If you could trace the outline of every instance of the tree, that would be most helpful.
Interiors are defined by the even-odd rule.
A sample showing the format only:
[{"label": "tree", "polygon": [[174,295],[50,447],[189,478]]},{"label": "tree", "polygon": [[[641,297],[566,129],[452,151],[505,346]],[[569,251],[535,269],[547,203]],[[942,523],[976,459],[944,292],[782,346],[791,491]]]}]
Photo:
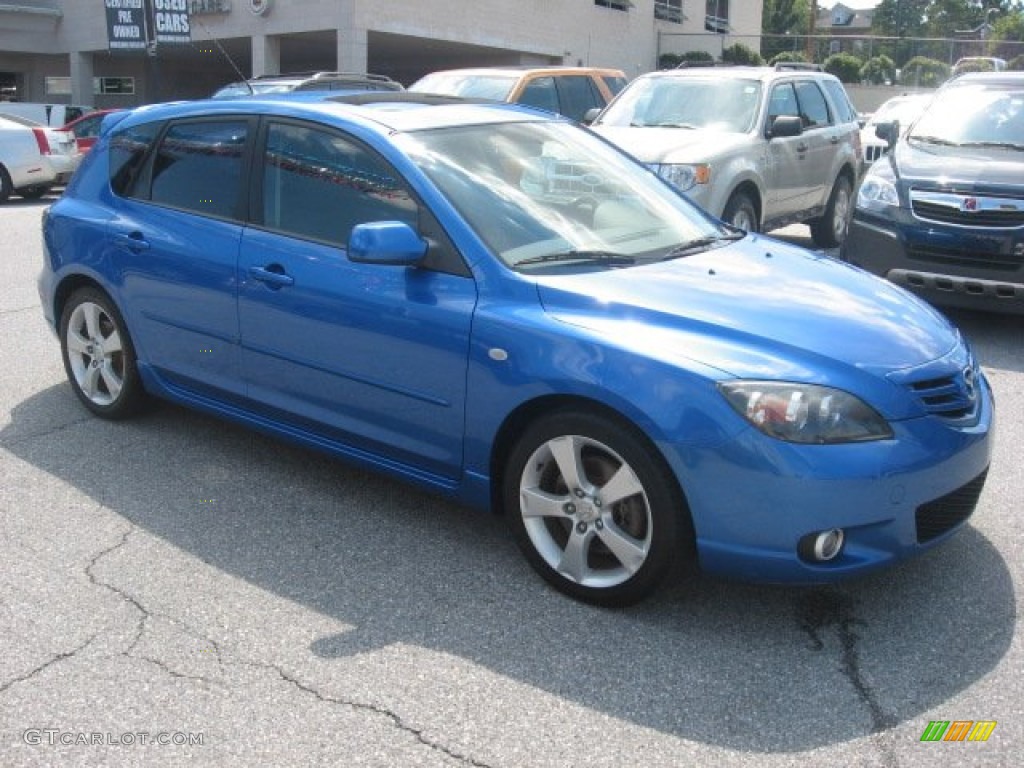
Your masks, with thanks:
[{"label": "tree", "polygon": [[827,58],[823,67],[826,72],[832,74],[845,83],[854,83],[859,82],[862,61],[857,57],[848,53],[838,53]]},{"label": "tree", "polygon": [[741,43],[737,43],[723,49],[721,56],[722,61],[728,63],[738,65],[763,65],[765,62],[758,52]]},{"label": "tree", "polygon": [[808,21],[810,0],[765,0],[762,16],[762,54],[767,58],[772,58],[779,53],[790,49],[797,39],[806,34]]},{"label": "tree", "polygon": [[895,64],[891,58],[883,54],[871,58],[861,67],[859,75],[861,80],[873,84],[891,83],[895,81]]},{"label": "tree", "polygon": [[881,0],[874,13],[872,23],[872,30],[874,34],[892,37],[909,37],[922,36],[925,25],[927,10],[931,4],[931,0]]}]

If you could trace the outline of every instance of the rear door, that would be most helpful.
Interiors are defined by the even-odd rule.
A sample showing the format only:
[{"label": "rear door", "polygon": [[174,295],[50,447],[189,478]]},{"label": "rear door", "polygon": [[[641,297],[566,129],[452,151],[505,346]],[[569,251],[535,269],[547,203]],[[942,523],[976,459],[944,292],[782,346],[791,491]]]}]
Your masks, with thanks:
[{"label": "rear door", "polygon": [[804,124],[804,137],[808,148],[805,154],[806,192],[801,205],[801,209],[810,209],[825,205],[828,200],[837,169],[835,161],[840,150],[843,128],[837,124],[836,117],[830,109],[825,95],[818,81],[809,78],[797,81],[795,86],[800,108],[800,114]]}]

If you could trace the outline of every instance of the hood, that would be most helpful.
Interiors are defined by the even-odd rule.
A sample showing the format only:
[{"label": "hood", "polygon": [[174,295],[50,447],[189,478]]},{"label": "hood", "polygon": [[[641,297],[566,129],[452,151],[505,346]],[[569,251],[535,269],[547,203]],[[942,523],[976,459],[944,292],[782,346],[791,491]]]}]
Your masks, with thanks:
[{"label": "hood", "polygon": [[714,130],[656,127],[617,127],[596,124],[591,129],[644,163],[688,163],[703,162],[712,157],[728,154],[734,147],[750,147],[750,139],[747,134],[727,133],[720,130]]},{"label": "hood", "polygon": [[[564,322],[588,328],[609,342],[681,364],[683,359],[716,369],[728,376],[801,381],[849,387],[852,377],[862,379],[867,387],[880,386],[885,374],[921,366],[940,358],[961,343],[958,331],[936,310],[896,286],[842,262],[762,236],[752,235],[737,243],[681,259],[620,270],[538,278],[538,289],[544,310]],[[890,395],[879,389],[878,400],[885,401]]]},{"label": "hood", "polygon": [[1024,190],[1024,152],[1005,149],[937,146],[904,139],[896,145],[893,161],[901,179],[913,185],[918,182],[930,187],[957,188],[962,191],[975,190],[1011,190],[1018,194]]}]

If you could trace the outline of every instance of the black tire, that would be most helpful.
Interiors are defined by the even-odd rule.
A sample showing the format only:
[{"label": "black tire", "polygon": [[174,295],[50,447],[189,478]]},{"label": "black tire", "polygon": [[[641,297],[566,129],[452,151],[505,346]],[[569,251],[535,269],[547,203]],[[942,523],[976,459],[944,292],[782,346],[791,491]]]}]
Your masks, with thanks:
[{"label": "black tire", "polygon": [[18,194],[24,199],[29,200],[38,200],[53,189],[49,186],[35,186],[18,190]]},{"label": "black tire", "polygon": [[759,221],[756,208],[750,196],[744,192],[734,192],[723,211],[722,220],[731,225],[749,232],[756,232],[760,231]]},{"label": "black tire", "polygon": [[845,239],[852,210],[852,184],[846,175],[840,175],[837,179],[830,195],[824,216],[809,222],[813,242],[820,248],[833,248],[841,245]]},{"label": "black tire", "polygon": [[615,420],[580,411],[562,411],[532,424],[517,442],[508,459],[503,480],[503,505],[518,544],[531,565],[548,583],[576,599],[604,606],[625,606],[643,599],[657,587],[675,562],[695,563],[692,527],[683,496],[662,457],[641,434]]},{"label": "black tire", "polygon": [[13,185],[8,172],[4,166],[0,164],[0,203],[5,203],[13,191]]},{"label": "black tire", "polygon": [[88,410],[101,417],[113,420],[124,419],[136,413],[145,402],[145,394],[137,369],[134,349],[124,321],[111,300],[97,288],[88,287],[77,290],[68,300],[61,315],[59,331],[64,368],[75,393]]}]

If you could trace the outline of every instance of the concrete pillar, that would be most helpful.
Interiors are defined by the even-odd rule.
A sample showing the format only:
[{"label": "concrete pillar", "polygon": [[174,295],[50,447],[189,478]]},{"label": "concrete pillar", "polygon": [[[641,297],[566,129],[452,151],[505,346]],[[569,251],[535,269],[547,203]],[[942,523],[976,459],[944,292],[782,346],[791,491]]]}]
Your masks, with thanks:
[{"label": "concrete pillar", "polygon": [[344,72],[368,72],[368,37],[366,28],[345,27],[337,30],[337,70]]},{"label": "concrete pillar", "polygon": [[89,105],[94,105],[95,99],[93,84],[94,73],[93,58],[92,53],[73,51],[69,54],[70,64],[71,96],[70,104]]},{"label": "concrete pillar", "polygon": [[252,37],[252,72],[254,77],[271,74],[280,74],[280,37],[268,35],[257,35]]}]

